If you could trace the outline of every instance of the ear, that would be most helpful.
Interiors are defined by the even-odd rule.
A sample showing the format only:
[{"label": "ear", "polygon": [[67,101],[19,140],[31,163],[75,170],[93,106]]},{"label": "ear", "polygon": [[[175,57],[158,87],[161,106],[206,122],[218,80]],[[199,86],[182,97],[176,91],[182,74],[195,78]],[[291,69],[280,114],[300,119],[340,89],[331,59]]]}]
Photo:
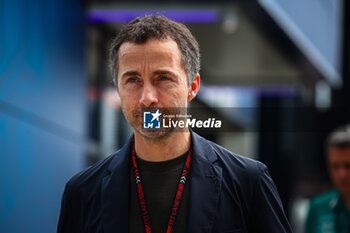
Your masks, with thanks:
[{"label": "ear", "polygon": [[200,86],[200,76],[198,73],[196,77],[191,84],[189,91],[188,98],[188,103],[196,96],[199,90]]}]

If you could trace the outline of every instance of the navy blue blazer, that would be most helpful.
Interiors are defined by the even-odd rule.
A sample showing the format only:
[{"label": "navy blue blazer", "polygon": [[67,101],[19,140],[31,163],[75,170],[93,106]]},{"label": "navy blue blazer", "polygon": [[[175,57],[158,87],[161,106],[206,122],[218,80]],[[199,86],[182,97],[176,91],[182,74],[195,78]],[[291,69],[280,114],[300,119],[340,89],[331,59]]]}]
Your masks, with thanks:
[{"label": "navy blue blazer", "polygon": [[[227,233],[231,232],[238,233],[251,233],[255,232],[272,233],[288,233],[292,231],[285,215],[279,195],[265,165],[257,161],[237,155],[202,137],[191,131],[193,147],[193,155],[191,173],[188,228],[187,233]],[[129,168],[129,160],[132,137],[125,146],[115,153],[91,166],[74,176],[67,184],[62,199],[61,211],[57,233],[128,233]]]}]

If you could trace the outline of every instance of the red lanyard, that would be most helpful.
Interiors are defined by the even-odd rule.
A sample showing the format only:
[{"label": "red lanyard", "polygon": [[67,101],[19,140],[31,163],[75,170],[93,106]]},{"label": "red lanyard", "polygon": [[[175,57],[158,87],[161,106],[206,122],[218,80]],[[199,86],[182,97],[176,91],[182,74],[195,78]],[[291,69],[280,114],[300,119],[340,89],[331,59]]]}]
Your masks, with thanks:
[{"label": "red lanyard", "polygon": [[[166,233],[171,233],[173,230],[181,199],[188,175],[190,168],[191,159],[192,153],[192,147],[191,147],[185,163],[179,183],[171,213]],[[140,174],[137,161],[135,154],[134,145],[132,145],[132,162],[134,170],[136,185],[138,193],[139,201],[142,217],[144,222],[145,228],[146,233],[151,233],[150,218],[149,218],[144,195]]]}]

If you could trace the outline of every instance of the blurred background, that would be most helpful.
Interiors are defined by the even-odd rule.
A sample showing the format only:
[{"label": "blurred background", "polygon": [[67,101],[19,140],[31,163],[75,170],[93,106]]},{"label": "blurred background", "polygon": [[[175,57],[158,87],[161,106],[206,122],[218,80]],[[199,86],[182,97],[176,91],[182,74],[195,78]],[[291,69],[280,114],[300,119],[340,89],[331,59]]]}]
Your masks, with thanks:
[{"label": "blurred background", "polygon": [[111,40],[119,31],[122,24],[144,14],[162,14],[189,27],[199,42],[201,49],[201,74],[202,84],[199,94],[192,104],[229,123],[228,129],[221,132],[199,132],[207,138],[237,153],[262,161],[267,165],[280,193],[286,212],[295,232],[302,232],[309,198],[331,188],[325,157],[325,140],[328,133],[336,127],[349,122],[350,75],[350,21],[349,1],[339,0],[278,0],[234,1],[194,0],[114,1],[110,0],[92,1],[39,0],[27,1],[0,0],[0,228],[0,232],[13,233],[55,232],[59,215],[61,197],[65,184],[73,174],[114,152],[126,142],[132,131],[121,113],[119,99],[108,68],[108,51]]}]

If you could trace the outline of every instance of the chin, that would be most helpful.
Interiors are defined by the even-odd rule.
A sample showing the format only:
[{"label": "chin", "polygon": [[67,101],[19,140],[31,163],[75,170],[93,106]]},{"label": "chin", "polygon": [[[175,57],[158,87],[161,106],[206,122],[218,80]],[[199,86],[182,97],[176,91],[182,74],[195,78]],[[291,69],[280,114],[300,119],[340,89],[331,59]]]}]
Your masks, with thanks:
[{"label": "chin", "polygon": [[136,129],[137,132],[145,139],[151,141],[160,141],[165,138],[169,137],[171,134],[171,132],[170,131],[166,131],[159,129]]}]

